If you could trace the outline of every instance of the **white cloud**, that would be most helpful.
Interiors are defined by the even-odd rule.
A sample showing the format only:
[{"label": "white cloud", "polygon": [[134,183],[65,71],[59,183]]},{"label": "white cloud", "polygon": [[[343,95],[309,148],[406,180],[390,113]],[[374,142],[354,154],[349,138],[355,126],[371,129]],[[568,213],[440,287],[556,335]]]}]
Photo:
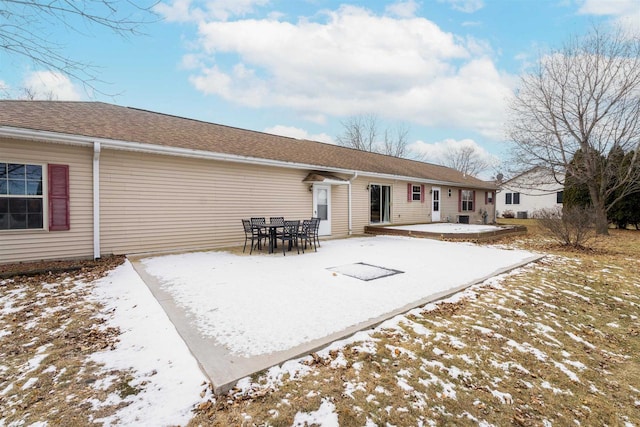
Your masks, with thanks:
[{"label": "white cloud", "polygon": [[[351,6],[342,6],[334,11],[324,11],[316,20],[302,19],[294,23],[269,20],[208,21],[200,23],[198,59],[208,55],[208,65],[201,65],[190,81],[199,90],[239,104],[255,107],[277,106],[295,109],[301,117],[344,117],[365,113],[374,113],[384,118],[432,126],[461,126],[498,138],[502,136],[503,105],[510,92],[510,78],[499,73],[490,57],[490,47],[482,41],[460,38],[443,31],[431,21],[423,18],[396,18],[376,15],[367,9]],[[185,63],[198,65],[197,61],[187,58]]]},{"label": "white cloud", "polygon": [[453,9],[466,13],[472,13],[484,7],[484,3],[483,0],[437,0],[442,3],[442,2],[450,4]]},{"label": "white cloud", "polygon": [[385,10],[387,14],[395,16],[402,18],[409,18],[414,17],[416,13],[420,6],[419,3],[414,0],[409,0],[407,1],[398,1],[386,6]]},{"label": "white cloud", "polygon": [[469,139],[456,140],[454,139],[445,139],[445,140],[432,143],[428,143],[423,141],[417,141],[409,146],[411,150],[424,156],[424,161],[431,163],[442,164],[445,162],[446,154],[454,150],[464,147],[469,147],[473,149],[481,159],[492,165],[496,166],[501,162],[495,155],[491,154],[473,140]]},{"label": "white cloud", "polygon": [[587,15],[610,16],[614,23],[631,32],[640,34],[640,7],[637,0],[579,0],[580,7],[577,13]]},{"label": "white cloud", "polygon": [[335,142],[331,136],[325,133],[315,134],[310,134],[305,130],[300,128],[288,126],[281,125],[277,125],[272,127],[264,129],[264,132],[272,134],[294,138],[328,143],[331,144],[335,144]]},{"label": "white cloud", "polygon": [[255,11],[256,6],[261,6],[267,4],[269,0],[208,0],[203,6],[199,6],[199,2],[191,0],[170,0],[172,1],[158,3],[155,7],[155,11],[165,18],[168,22],[200,22],[208,19],[212,19],[225,21],[235,16],[244,16]]},{"label": "white cloud", "polygon": [[29,91],[37,99],[47,99],[73,101],[78,101],[82,99],[81,91],[71,82],[69,78],[59,72],[47,71],[36,71],[28,74],[23,81],[23,88]]}]

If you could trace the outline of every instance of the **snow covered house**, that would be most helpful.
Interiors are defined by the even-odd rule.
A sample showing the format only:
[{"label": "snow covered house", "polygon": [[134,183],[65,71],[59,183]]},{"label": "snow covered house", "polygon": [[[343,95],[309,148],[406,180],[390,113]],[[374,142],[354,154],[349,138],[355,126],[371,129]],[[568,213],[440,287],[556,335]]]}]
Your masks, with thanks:
[{"label": "snow covered house", "polygon": [[554,208],[558,206],[562,206],[564,183],[564,175],[554,176],[552,172],[547,169],[540,167],[535,167],[511,179],[499,184],[499,188],[496,201],[496,213],[498,217],[507,217],[528,218],[533,217],[536,210],[548,208]]},{"label": "snow covered house", "polygon": [[203,249],[235,246],[245,241],[240,219],[255,216],[282,216],[293,219],[321,216],[321,235],[337,237],[363,233],[366,225],[436,222],[481,222],[484,217],[494,218],[495,185],[463,174],[446,167],[376,154],[318,142],[299,140],[137,109],[95,102],[21,101],[0,101],[0,263],[48,259],[99,257],[103,255]]}]

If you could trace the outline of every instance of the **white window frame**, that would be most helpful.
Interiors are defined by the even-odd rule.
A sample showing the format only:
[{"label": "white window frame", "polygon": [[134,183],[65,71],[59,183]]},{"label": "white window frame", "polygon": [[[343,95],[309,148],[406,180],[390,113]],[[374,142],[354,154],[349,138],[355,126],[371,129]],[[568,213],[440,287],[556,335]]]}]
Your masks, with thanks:
[{"label": "white window frame", "polygon": [[464,212],[470,212],[474,211],[473,190],[465,190],[463,189],[461,193],[461,211]]},{"label": "white window frame", "polygon": [[38,162],[28,161],[23,159],[19,160],[11,159],[4,159],[0,158],[0,163],[11,164],[15,164],[37,166],[41,166],[42,180],[42,195],[18,195],[0,194],[0,198],[37,198],[42,200],[42,227],[38,228],[26,228],[0,229],[0,233],[13,233],[18,232],[22,233],[26,232],[43,231],[47,231],[49,218],[48,211],[48,173],[47,164]]},{"label": "white window frame", "polygon": [[421,185],[417,184],[419,185],[412,184],[412,201],[421,201],[422,199],[422,194]]}]

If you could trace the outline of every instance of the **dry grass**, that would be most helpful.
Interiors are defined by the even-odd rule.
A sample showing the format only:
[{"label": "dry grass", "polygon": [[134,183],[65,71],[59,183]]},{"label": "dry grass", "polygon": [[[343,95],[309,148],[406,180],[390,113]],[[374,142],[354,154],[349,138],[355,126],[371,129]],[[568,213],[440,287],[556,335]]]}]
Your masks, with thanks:
[{"label": "dry grass", "polygon": [[531,233],[525,238],[509,238],[497,244],[551,253],[545,260],[465,293],[465,299],[416,310],[385,324],[368,334],[366,338],[302,360],[283,369],[273,369],[255,378],[253,383],[215,401],[203,404],[190,425],[292,425],[296,416],[328,408],[337,414],[340,425],[476,425],[481,422],[497,425],[535,426],[542,425],[640,425],[640,275],[640,232],[612,230],[611,236],[598,239],[591,250],[569,252],[538,234],[534,221],[525,221]]},{"label": "dry grass", "polygon": [[104,326],[104,319],[99,316],[101,306],[87,298],[91,291],[90,282],[100,277],[122,262],[122,258],[113,258],[95,262],[36,264],[5,266],[5,271],[46,271],[48,266],[58,270],[64,266],[73,268],[73,272],[46,273],[14,276],[10,279],[0,280],[0,425],[25,425],[45,421],[50,425],[89,425],[97,418],[113,413],[118,407],[105,402],[109,394],[131,392],[126,389],[129,372],[106,372],[88,358],[93,352],[111,347],[117,342],[119,333],[117,329]]}]

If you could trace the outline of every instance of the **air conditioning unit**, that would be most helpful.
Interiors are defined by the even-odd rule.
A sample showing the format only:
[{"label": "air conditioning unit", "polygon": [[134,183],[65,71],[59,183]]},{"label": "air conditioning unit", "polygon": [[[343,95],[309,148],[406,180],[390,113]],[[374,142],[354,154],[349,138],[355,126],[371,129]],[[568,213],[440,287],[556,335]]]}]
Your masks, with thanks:
[{"label": "air conditioning unit", "polygon": [[527,219],[528,215],[527,211],[518,211],[517,214],[517,219]]},{"label": "air conditioning unit", "polygon": [[458,223],[469,224],[470,218],[470,216],[468,215],[458,215],[457,220]]}]

